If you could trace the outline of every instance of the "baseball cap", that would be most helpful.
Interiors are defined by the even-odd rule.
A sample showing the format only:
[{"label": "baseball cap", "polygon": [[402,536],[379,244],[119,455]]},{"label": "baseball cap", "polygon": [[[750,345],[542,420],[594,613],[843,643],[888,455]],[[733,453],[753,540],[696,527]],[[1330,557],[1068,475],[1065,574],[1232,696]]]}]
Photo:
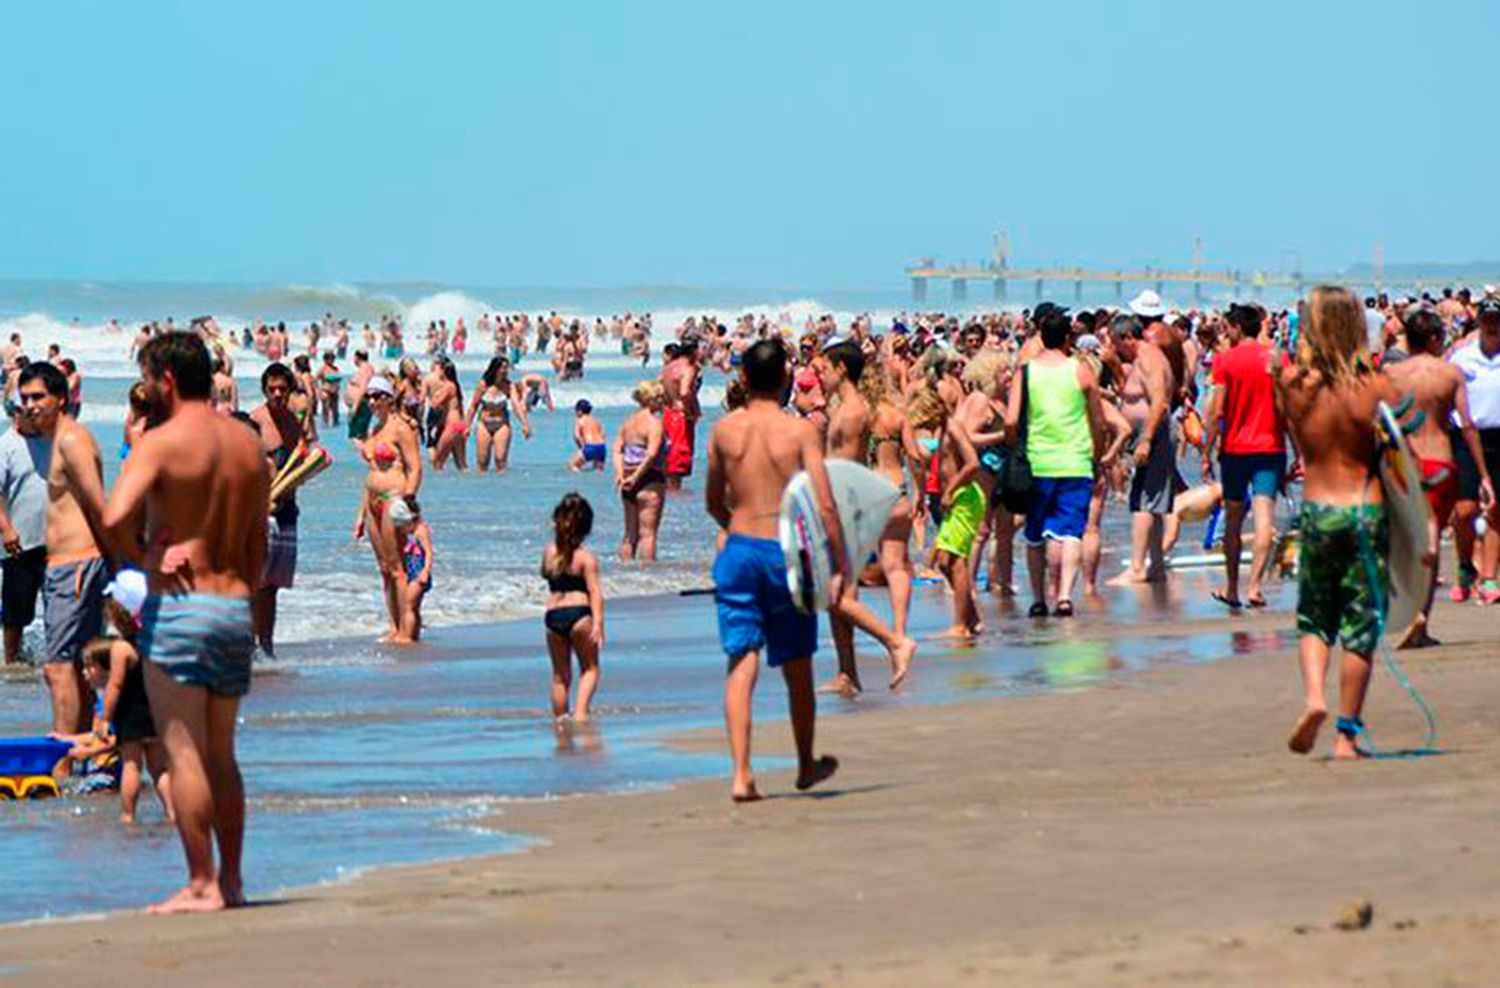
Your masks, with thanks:
[{"label": "baseball cap", "polygon": [[133,569],[121,569],[106,587],[105,593],[133,617],[139,619],[148,594],[148,585],[146,576],[143,572]]},{"label": "baseball cap", "polygon": [[394,394],[392,386],[388,379],[379,374],[372,376],[365,389],[367,395],[372,394],[379,394],[390,396]]},{"label": "baseball cap", "polygon": [[1477,313],[1482,318],[1488,317],[1491,318],[1500,317],[1500,298],[1492,297],[1486,297],[1477,304]]}]

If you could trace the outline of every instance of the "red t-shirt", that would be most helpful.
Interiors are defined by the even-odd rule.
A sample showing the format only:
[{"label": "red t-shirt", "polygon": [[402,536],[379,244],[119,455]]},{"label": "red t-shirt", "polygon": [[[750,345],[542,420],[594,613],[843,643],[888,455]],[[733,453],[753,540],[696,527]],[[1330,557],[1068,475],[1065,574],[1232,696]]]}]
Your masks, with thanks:
[{"label": "red t-shirt", "polygon": [[[1219,407],[1222,423],[1222,452],[1233,455],[1280,453],[1285,452],[1283,424],[1275,404],[1271,360],[1278,356],[1275,350],[1254,340],[1244,340],[1227,351],[1213,356],[1212,381],[1223,391]],[[1282,365],[1287,363],[1285,356],[1280,354]]]}]

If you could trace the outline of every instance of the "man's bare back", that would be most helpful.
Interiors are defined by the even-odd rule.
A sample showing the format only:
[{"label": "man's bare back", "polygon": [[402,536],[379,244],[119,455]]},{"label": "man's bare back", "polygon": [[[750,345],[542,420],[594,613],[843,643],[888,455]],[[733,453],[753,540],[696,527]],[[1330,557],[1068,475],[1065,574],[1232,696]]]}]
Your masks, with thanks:
[{"label": "man's bare back", "polygon": [[101,555],[101,549],[94,533],[104,507],[102,472],[99,449],[88,430],[66,416],[59,419],[54,438],[54,449],[48,476],[47,544],[49,560],[53,565]]},{"label": "man's bare back", "polygon": [[[778,518],[782,494],[790,478],[804,468],[826,479],[826,473],[821,469],[824,459],[818,430],[809,423],[784,413],[774,402],[760,400],[727,415],[714,426],[710,443],[710,511],[730,533],[765,539],[778,538]],[[724,504],[714,505],[713,500],[723,486]],[[831,505],[832,497],[830,489],[818,493]],[[722,476],[724,485],[715,484],[716,473]]]},{"label": "man's bare back", "polygon": [[1327,385],[1320,371],[1299,369],[1286,372],[1277,388],[1286,422],[1304,459],[1304,495],[1307,500],[1332,505],[1352,505],[1381,502],[1381,490],[1376,469],[1377,444],[1374,422],[1377,403],[1392,396],[1389,380],[1382,374],[1372,374],[1350,385],[1335,388]]},{"label": "man's bare back", "polygon": [[206,404],[189,405],[159,427],[145,433],[133,451],[117,487],[152,492],[146,527],[147,565],[152,590],[174,589],[248,598],[258,585],[266,548],[266,507],[269,491],[268,467],[255,434],[245,424],[213,413]]},{"label": "man's bare back", "polygon": [[1460,369],[1437,357],[1423,353],[1389,365],[1385,370],[1396,393],[1401,396],[1413,396],[1413,411],[1422,413],[1424,419],[1410,437],[1413,449],[1422,459],[1450,461],[1454,458],[1450,436],[1450,423],[1464,379]]}]

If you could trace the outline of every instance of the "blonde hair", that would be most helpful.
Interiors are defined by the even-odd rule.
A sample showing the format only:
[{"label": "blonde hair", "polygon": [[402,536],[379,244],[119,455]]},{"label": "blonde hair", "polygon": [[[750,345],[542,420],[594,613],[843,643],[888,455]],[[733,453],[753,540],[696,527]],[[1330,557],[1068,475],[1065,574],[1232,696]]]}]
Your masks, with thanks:
[{"label": "blonde hair", "polygon": [[907,407],[907,420],[913,427],[937,430],[943,426],[948,416],[948,407],[934,385],[924,382],[915,389],[910,396]]},{"label": "blonde hair", "polygon": [[1297,363],[1304,369],[1318,371],[1329,386],[1348,385],[1370,370],[1367,348],[1367,331],[1363,307],[1351,292],[1340,286],[1322,285],[1314,288],[1302,308]]},{"label": "blonde hair", "polygon": [[868,367],[861,377],[857,387],[858,392],[864,399],[872,414],[877,411],[880,404],[887,401],[889,384],[885,368],[877,363],[875,366]]},{"label": "blonde hair", "polygon": [[632,391],[632,398],[643,407],[652,404],[665,396],[665,388],[659,381],[648,379],[640,382]]},{"label": "blonde hair", "polygon": [[999,386],[1008,362],[1003,354],[994,350],[982,350],[968,362],[962,376],[963,383],[979,388],[987,395],[994,395]]}]

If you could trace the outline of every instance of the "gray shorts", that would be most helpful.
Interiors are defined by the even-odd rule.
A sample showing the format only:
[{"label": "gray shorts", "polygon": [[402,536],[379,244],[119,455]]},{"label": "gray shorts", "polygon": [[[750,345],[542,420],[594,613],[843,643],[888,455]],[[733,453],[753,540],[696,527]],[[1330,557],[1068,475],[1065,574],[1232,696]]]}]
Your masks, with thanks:
[{"label": "gray shorts", "polygon": [[1175,495],[1175,446],[1172,441],[1170,424],[1164,421],[1158,428],[1151,442],[1151,447],[1147,462],[1136,468],[1132,478],[1129,493],[1129,509],[1132,513],[1143,512],[1162,515],[1171,513]]},{"label": "gray shorts", "polygon": [[109,581],[108,569],[102,556],[85,560],[49,566],[45,573],[43,587],[45,642],[45,654],[47,663],[70,663],[79,660],[84,646],[92,639],[103,633],[105,589]]},{"label": "gray shorts", "polygon": [[143,608],[138,646],[142,655],[182,685],[202,688],[214,695],[235,698],[244,696],[250,689],[254,643],[249,599],[201,593],[162,596],[156,593],[148,597]]}]

